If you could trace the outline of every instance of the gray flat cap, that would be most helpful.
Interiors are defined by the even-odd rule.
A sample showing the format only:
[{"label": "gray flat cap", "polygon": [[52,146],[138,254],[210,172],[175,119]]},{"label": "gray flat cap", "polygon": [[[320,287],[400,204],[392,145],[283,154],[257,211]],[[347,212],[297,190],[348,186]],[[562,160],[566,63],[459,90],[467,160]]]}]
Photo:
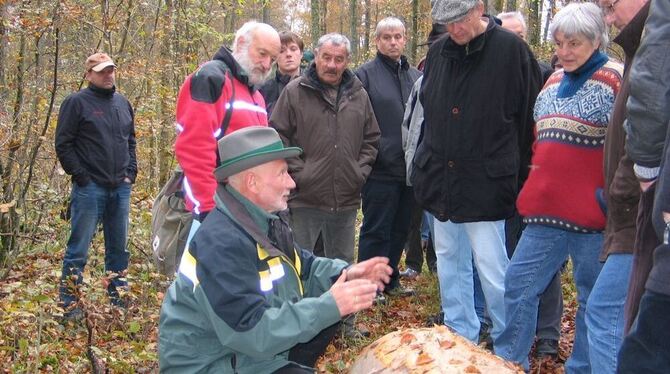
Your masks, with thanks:
[{"label": "gray flat cap", "polygon": [[445,24],[457,21],[462,18],[472,9],[477,5],[477,0],[431,0],[432,9],[431,14],[434,23],[440,23]]}]

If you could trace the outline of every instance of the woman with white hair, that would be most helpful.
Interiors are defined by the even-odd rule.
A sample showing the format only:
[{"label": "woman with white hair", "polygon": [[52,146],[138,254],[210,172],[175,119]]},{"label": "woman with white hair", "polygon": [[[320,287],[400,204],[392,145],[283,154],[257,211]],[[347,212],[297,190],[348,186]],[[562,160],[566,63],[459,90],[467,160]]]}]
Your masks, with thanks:
[{"label": "woman with white hair", "polygon": [[608,42],[607,29],[600,8],[592,3],[572,3],[557,13],[550,27],[550,33],[556,46],[556,53],[563,68],[552,74],[538,97],[535,105],[536,137],[529,176],[518,197],[517,208],[527,224],[507,271],[505,283],[505,306],[506,328],[495,343],[495,352],[508,360],[520,362],[528,369],[528,355],[533,343],[539,297],[569,255],[572,259],[579,308],[577,313],[575,339],[572,353],[566,364],[566,373],[590,373],[589,350],[584,316],[589,295],[601,269],[598,257],[602,244],[602,232],[605,226],[604,206],[599,202],[599,192],[603,186],[603,148],[606,129],[622,79],[622,66],[610,61],[604,51]]}]

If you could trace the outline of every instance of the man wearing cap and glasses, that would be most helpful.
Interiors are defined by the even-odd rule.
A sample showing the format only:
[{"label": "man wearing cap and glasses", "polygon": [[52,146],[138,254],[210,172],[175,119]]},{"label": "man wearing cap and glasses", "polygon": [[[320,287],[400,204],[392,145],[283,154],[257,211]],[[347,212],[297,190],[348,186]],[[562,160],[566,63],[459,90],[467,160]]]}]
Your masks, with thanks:
[{"label": "man wearing cap and glasses", "polygon": [[82,273],[86,264],[89,245],[96,231],[98,222],[102,222],[105,241],[105,270],[113,274],[107,288],[111,303],[125,308],[126,304],[118,289],[128,286],[124,277],[128,264],[129,254],[126,247],[130,193],[137,174],[136,147],[133,110],[128,100],[116,91],[115,82],[116,65],[106,53],[95,53],[87,58],[85,65],[85,79],[89,82],[88,87],[67,97],[60,107],[55,139],[55,147],[58,158],[65,172],[72,176],[73,186],[71,196],[71,232],[65,252],[59,291],[61,303],[65,310],[64,318],[76,320],[84,316],[77,304],[78,298],[77,286],[82,283]]},{"label": "man wearing cap and glasses", "polygon": [[[475,312],[473,294],[472,257],[479,274],[489,314],[493,324],[491,333],[494,343],[504,328],[504,282],[508,259],[505,247],[505,219],[513,216],[520,177],[528,172],[533,130],[532,110],[541,82],[540,68],[526,43],[515,35],[501,29],[492,17],[484,16],[484,4],[478,0],[437,0],[432,2],[433,21],[445,24],[449,36],[439,39],[430,47],[426,61],[420,97],[424,106],[424,129],[413,160],[414,167],[410,179],[418,202],[435,217],[435,247],[444,323],[475,343],[478,339],[480,324]],[[468,238],[469,246],[458,245],[462,237]]]},{"label": "man wearing cap and glasses", "polygon": [[278,133],[272,128],[254,126],[239,130],[224,137],[218,143],[221,165],[214,172],[218,185],[215,197],[216,206],[207,216],[185,252],[175,280],[166,294],[161,311],[159,331],[159,358],[161,372],[276,373],[313,373],[312,368],[329,343],[342,317],[370,307],[377,290],[383,290],[392,272],[387,258],[376,257],[349,267],[343,260],[321,258],[296,246],[285,217],[277,213],[286,210],[289,194],[296,185],[288,172],[287,158],[299,156],[303,151],[296,147],[284,147]]}]

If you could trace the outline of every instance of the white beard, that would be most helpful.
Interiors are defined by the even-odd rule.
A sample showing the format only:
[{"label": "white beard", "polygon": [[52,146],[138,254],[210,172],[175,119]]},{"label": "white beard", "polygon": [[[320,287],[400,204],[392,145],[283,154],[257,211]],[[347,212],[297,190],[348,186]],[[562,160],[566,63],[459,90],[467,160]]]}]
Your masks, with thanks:
[{"label": "white beard", "polygon": [[247,73],[249,77],[249,82],[254,85],[260,85],[267,81],[270,77],[272,70],[270,69],[266,72],[262,72],[261,68],[254,66],[248,55],[248,46],[239,51],[233,53],[233,56],[238,63]]}]

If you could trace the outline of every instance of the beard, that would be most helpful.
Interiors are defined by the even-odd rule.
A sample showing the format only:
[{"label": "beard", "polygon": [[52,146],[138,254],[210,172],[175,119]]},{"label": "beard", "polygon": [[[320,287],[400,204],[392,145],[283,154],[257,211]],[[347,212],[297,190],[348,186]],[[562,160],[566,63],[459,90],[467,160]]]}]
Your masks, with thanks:
[{"label": "beard", "polygon": [[247,73],[249,77],[249,82],[255,85],[260,85],[267,81],[270,77],[272,70],[263,71],[262,66],[256,65],[249,59],[248,46],[233,54],[233,56],[238,63]]}]

